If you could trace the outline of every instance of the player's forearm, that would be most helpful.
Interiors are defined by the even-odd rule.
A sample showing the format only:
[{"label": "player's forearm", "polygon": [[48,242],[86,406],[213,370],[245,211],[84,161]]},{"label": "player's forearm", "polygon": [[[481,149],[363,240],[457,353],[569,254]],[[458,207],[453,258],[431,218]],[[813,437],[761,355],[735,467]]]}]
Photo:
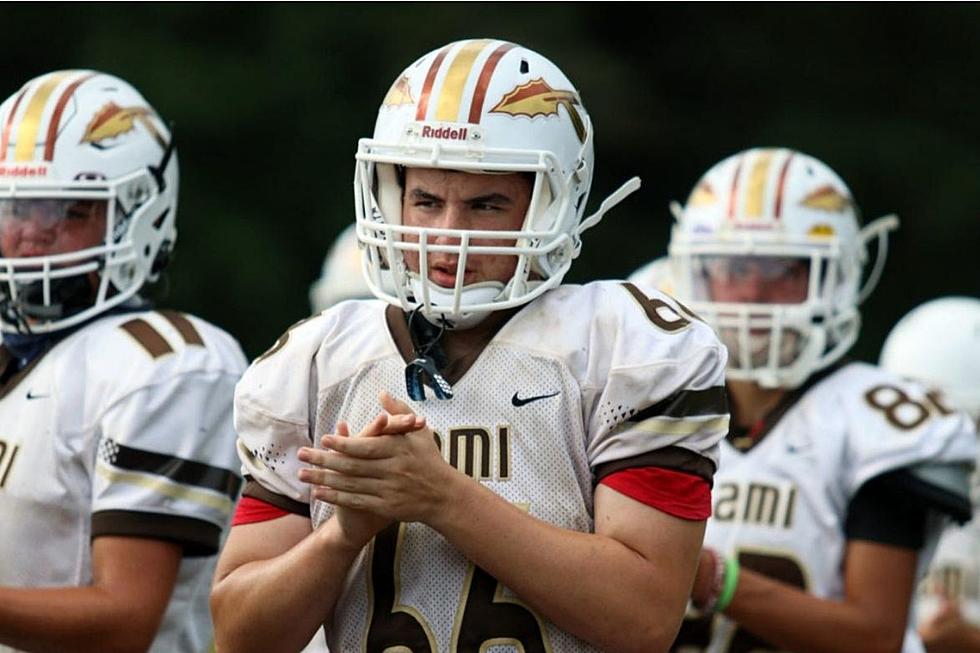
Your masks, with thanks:
[{"label": "player's forearm", "polygon": [[214,624],[216,648],[221,653],[227,652],[240,653],[276,651],[300,651],[332,613],[347,573],[360,549],[342,543],[332,519],[287,552],[274,558],[246,563],[216,581],[211,592],[211,610]]},{"label": "player's forearm", "polygon": [[148,649],[159,626],[159,615],[155,618],[142,614],[131,602],[115,596],[104,588],[88,586],[56,588],[16,588],[0,587],[0,643],[20,650],[36,652],[81,653],[115,653],[144,652]]},{"label": "player's forearm", "polygon": [[683,615],[694,567],[695,551],[688,560],[673,560],[662,568],[612,538],[558,528],[531,516],[470,479],[464,480],[451,494],[454,506],[430,523],[468,558],[513,591],[526,603],[558,627],[608,651],[665,651],[672,642]]},{"label": "player's forearm", "polygon": [[861,650],[870,653],[898,653],[902,649],[905,623],[889,623],[884,619],[878,619],[856,604],[823,599],[743,568],[740,573],[735,595],[725,614],[738,622],[740,626],[779,648],[800,653],[845,653],[853,651],[854,642],[862,642]]}]

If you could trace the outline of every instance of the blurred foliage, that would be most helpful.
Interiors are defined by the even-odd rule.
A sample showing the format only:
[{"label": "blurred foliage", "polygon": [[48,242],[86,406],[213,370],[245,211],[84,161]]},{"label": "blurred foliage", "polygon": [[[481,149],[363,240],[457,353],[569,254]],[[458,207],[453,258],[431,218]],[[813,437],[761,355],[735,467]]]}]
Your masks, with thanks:
[{"label": "blurred foliage", "polygon": [[625,276],[641,263],[664,254],[670,225],[668,201],[683,198],[703,171],[729,154],[754,145],[789,145],[822,159],[846,179],[868,219],[894,210],[903,218],[881,286],[865,306],[865,327],[854,355],[872,361],[892,324],[909,309],[935,295],[980,294],[980,131],[977,127],[980,5],[972,4],[614,4],[608,3],[398,4],[12,4],[3,5],[5,60],[0,71],[0,88],[6,96],[34,75],[58,68],[94,68],[117,74],[134,84],[176,129],[182,171],[179,240],[165,303],[201,315],[236,334],[251,358],[259,353],[286,327],[309,311],[307,293],[333,237],[353,218],[352,173],[357,139],[371,134],[379,101],[400,71],[423,53],[455,39],[487,36],[517,41],[553,59],[578,86],[597,128],[597,175],[591,199],[596,202],[632,173],[643,177],[645,187],[590,232],[569,281]]}]

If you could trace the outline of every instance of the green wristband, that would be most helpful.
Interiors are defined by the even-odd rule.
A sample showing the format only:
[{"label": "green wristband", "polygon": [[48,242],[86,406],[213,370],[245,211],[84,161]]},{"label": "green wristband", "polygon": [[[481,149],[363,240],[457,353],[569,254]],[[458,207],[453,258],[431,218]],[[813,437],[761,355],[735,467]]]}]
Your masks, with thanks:
[{"label": "green wristband", "polygon": [[738,582],[740,570],[738,559],[735,556],[726,558],[723,588],[714,607],[714,612],[722,612],[729,606],[734,596]]}]

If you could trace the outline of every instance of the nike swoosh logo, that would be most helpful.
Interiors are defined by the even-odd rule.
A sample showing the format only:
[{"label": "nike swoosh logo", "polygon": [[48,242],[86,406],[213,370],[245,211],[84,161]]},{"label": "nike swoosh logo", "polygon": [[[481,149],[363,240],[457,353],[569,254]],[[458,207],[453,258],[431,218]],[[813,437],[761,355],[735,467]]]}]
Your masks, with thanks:
[{"label": "nike swoosh logo", "polygon": [[32,390],[29,390],[26,396],[28,400],[38,399],[42,398],[46,398],[50,396],[49,394],[34,394]]},{"label": "nike swoosh logo", "polygon": [[513,406],[520,407],[532,402],[553,397],[559,395],[561,391],[555,391],[553,393],[523,398],[519,397],[516,391],[511,400]]}]

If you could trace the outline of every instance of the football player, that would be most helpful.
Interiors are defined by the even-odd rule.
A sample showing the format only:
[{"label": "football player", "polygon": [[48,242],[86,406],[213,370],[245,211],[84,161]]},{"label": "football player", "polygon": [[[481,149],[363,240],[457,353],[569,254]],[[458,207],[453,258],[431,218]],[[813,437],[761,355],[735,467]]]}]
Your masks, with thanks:
[{"label": "football player", "polygon": [[[946,297],[930,301],[914,309],[899,321],[888,336],[882,350],[880,362],[883,367],[904,377],[917,379],[938,392],[932,398],[935,406],[947,405],[966,410],[976,424],[980,424],[980,299],[965,297]],[[929,653],[980,653],[980,519],[977,514],[980,503],[980,478],[975,471],[972,481],[973,519],[965,526],[948,528],[942,535],[926,579],[920,584],[916,603],[919,632]]]},{"label": "football player", "polygon": [[116,77],[94,71],[72,70],[48,73],[28,82],[0,106],[0,403],[0,650],[203,652],[212,640],[207,602],[210,579],[240,488],[232,414],[233,389],[246,364],[239,346],[228,334],[200,319],[174,310],[154,310],[141,294],[162,272],[175,242],[178,166],[172,134],[156,112],[132,86]]},{"label": "football player", "polygon": [[586,218],[585,209],[593,173],[593,127],[576,89],[557,67],[538,53],[511,43],[488,39],[454,42],[421,57],[398,76],[381,105],[373,138],[361,140],[356,157],[356,228],[367,258],[367,282],[381,301],[345,302],[292,328],[247,371],[236,392],[236,423],[248,486],[239,512],[253,521],[234,528],[221,558],[212,597],[218,644],[234,651],[296,650],[324,623],[332,651],[653,651],[667,648],[680,623],[700,547],[718,444],[729,426],[722,378],[726,352],[709,328],[664,295],[647,296],[624,282],[560,285],[581,246],[581,234],[639,184],[632,179]]},{"label": "football player", "polygon": [[[713,326],[729,350],[728,386],[733,428],[722,445],[722,464],[715,478],[713,514],[709,521],[692,599],[701,616],[684,621],[674,651],[908,652],[922,650],[908,617],[918,568],[924,568],[945,516],[964,521],[971,513],[965,483],[976,454],[972,427],[963,414],[949,413],[933,401],[926,389],[873,366],[843,359],[859,332],[859,305],[878,278],[894,216],[882,217],[861,229],[853,196],[838,175],[817,159],[785,148],[742,151],[711,168],[695,186],[672,232],[669,251],[674,263],[677,298]],[[862,285],[868,243],[877,241],[877,263]]]}]

